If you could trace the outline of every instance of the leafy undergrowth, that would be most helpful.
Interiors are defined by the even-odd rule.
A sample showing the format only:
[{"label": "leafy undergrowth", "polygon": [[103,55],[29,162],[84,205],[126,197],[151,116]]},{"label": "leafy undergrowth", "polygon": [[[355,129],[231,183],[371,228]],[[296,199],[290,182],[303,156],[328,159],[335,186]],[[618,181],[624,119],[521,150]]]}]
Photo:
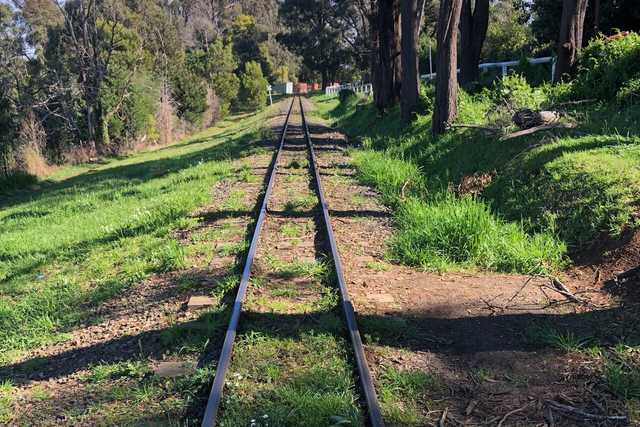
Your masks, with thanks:
[{"label": "leafy undergrowth", "polygon": [[[476,267],[500,271],[528,272],[562,268],[565,253],[579,250],[603,235],[615,236],[624,230],[638,226],[637,212],[640,205],[640,129],[638,125],[640,107],[600,103],[573,106],[569,113],[578,123],[577,129],[548,132],[504,141],[474,129],[455,130],[435,139],[430,134],[430,114],[420,114],[410,126],[402,126],[397,109],[391,111],[381,120],[372,104],[364,101],[339,104],[335,98],[317,97],[315,101],[319,114],[334,121],[351,136],[360,138],[363,147],[352,152],[361,180],[381,191],[386,203],[396,207],[398,233],[391,245],[391,256],[397,260],[431,269],[466,268]],[[486,124],[499,107],[497,99],[504,95],[520,107],[544,107],[564,98],[569,88],[562,86],[531,89],[514,77],[509,90],[499,86],[476,95],[460,94],[460,122]],[[470,182],[481,183],[476,187],[465,185]]]},{"label": "leafy undergrowth", "polygon": [[80,165],[61,169],[39,186],[0,199],[0,334],[0,362],[7,363],[25,350],[66,337],[65,333],[84,320],[89,309],[100,302],[116,296],[124,289],[139,282],[152,273],[179,270],[185,267],[188,255],[175,239],[174,230],[193,227],[196,221],[188,215],[209,201],[212,185],[230,177],[234,171],[231,161],[261,150],[260,146],[248,142],[260,139],[260,131],[266,112],[251,117],[235,116],[216,127],[172,146],[99,164]]}]

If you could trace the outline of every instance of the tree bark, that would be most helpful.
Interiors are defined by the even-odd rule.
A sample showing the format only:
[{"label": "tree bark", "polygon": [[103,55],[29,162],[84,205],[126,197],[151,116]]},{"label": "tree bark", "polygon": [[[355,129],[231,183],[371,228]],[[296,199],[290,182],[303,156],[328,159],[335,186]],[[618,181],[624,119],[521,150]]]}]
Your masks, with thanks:
[{"label": "tree bark", "polygon": [[592,29],[593,33],[593,37],[597,36],[600,30],[601,10],[601,1],[599,0],[593,0],[593,27]]},{"label": "tree bark", "polygon": [[460,75],[460,80],[461,84],[467,84],[478,80],[479,76],[479,65],[482,48],[486,37],[489,19],[489,0],[476,0],[472,11],[472,0],[463,0],[460,22],[460,46],[461,52]]},{"label": "tree bark", "polygon": [[395,6],[398,0],[378,0],[378,7],[376,23],[377,37],[377,52],[376,65],[374,69],[374,82],[377,90],[374,92],[376,106],[381,113],[392,106],[397,100],[395,81],[396,71],[395,61],[400,59],[395,57],[397,40],[396,35],[396,19]]},{"label": "tree bark", "polygon": [[557,61],[554,78],[554,81],[560,81],[565,74],[570,74],[572,71],[582,46],[584,30],[584,24],[588,0],[564,0],[563,5],[563,9],[561,21],[560,34],[558,46]]},{"label": "tree bark", "polygon": [[420,12],[424,6],[425,0],[402,0],[402,28],[401,49],[402,66],[401,103],[401,114],[402,120],[406,123],[412,121],[415,114],[419,96],[419,80],[418,57],[417,52],[422,13]]},{"label": "tree bark", "polygon": [[402,43],[401,39],[402,31],[401,0],[393,0],[394,16],[394,39],[393,43],[394,47],[393,54],[393,64],[394,76],[393,74],[394,81],[393,85],[394,89],[393,98],[394,96],[393,103],[396,104],[400,99],[401,94],[402,72],[403,63],[402,62]]},{"label": "tree bark", "polygon": [[458,88],[457,75],[457,47],[460,16],[461,12],[462,0],[441,0],[437,33],[437,39],[438,49],[437,53],[436,94],[436,99],[432,122],[432,134],[437,135],[445,132],[447,127],[457,117],[457,92]]}]

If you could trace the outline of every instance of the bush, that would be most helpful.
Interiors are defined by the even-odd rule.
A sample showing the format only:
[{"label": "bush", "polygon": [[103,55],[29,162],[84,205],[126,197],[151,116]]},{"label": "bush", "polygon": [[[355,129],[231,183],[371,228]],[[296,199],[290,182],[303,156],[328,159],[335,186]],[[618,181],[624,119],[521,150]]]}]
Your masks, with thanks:
[{"label": "bush", "polygon": [[640,76],[639,76],[624,83],[622,87],[618,91],[616,95],[616,99],[618,103],[623,104],[634,104],[640,102]]},{"label": "bush", "polygon": [[261,65],[258,62],[250,61],[245,64],[245,71],[241,77],[242,89],[242,100],[246,108],[252,110],[257,110],[266,105],[268,81],[263,76]]},{"label": "bush", "polygon": [[497,104],[506,103],[512,108],[516,110],[525,108],[538,109],[545,100],[542,92],[535,90],[530,86],[525,77],[519,74],[511,74],[503,77],[494,83],[494,89],[493,94],[494,100]]},{"label": "bush", "polygon": [[419,90],[418,108],[417,110],[419,114],[428,114],[432,112],[434,108],[435,104],[435,85],[430,83],[425,84],[421,82]]},{"label": "bush", "polygon": [[207,89],[204,80],[181,66],[181,70],[174,73],[172,80],[173,97],[178,104],[178,116],[197,126],[201,125],[204,113],[207,109]]},{"label": "bush", "polygon": [[593,40],[583,51],[579,64],[575,84],[576,93],[579,97],[588,98],[596,98],[604,100],[613,99],[627,82],[640,75],[640,35],[636,33],[630,33],[629,35],[610,41],[603,37]]},{"label": "bush", "polygon": [[357,95],[353,90],[349,89],[341,89],[339,92],[339,99],[340,103],[344,103],[351,102],[355,100],[357,101]]}]

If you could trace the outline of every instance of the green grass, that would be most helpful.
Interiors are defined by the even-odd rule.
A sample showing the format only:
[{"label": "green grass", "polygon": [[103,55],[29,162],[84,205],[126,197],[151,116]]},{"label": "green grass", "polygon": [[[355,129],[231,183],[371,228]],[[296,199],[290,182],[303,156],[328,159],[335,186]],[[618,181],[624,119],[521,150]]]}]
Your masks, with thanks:
[{"label": "green grass", "polygon": [[378,390],[381,407],[385,421],[390,425],[423,425],[426,420],[421,408],[426,407],[431,394],[435,394],[443,390],[443,384],[438,378],[420,371],[408,370],[402,370],[392,367],[385,367],[378,379]]},{"label": "green grass", "polygon": [[327,263],[319,261],[312,261],[296,260],[289,262],[281,260],[272,256],[265,257],[270,269],[281,277],[286,278],[294,278],[299,277],[314,278],[318,280],[324,280],[328,275],[330,270]]},{"label": "green grass", "polygon": [[12,420],[13,410],[13,405],[15,388],[9,380],[4,380],[6,381],[0,382],[0,423],[4,423],[8,424]]},{"label": "green grass", "polygon": [[390,241],[390,256],[395,260],[428,269],[445,270],[460,267],[472,269],[477,268],[494,271],[532,273],[541,273],[561,265],[564,251],[564,246],[554,240],[553,236],[542,234],[528,236],[518,224],[503,222],[494,216],[486,205],[470,197],[460,198],[448,197],[442,200],[427,202],[414,199],[403,202],[397,212],[396,217],[398,232]]},{"label": "green grass", "polygon": [[[7,363],[26,349],[67,338],[66,332],[83,320],[87,309],[118,294],[152,274],[184,269],[190,264],[189,255],[177,241],[174,232],[179,229],[189,229],[197,223],[190,215],[210,200],[212,186],[222,180],[237,180],[233,161],[264,150],[251,142],[256,140],[267,113],[263,112],[254,116],[233,117],[216,127],[174,145],[98,164],[71,166],[59,169],[35,190],[15,192],[0,199],[0,354],[0,363]],[[243,194],[234,193],[227,202],[228,208],[244,209]]]},{"label": "green grass", "polygon": [[[638,227],[638,210],[640,206],[640,105],[623,107],[606,104],[580,106],[570,112],[579,125],[576,129],[545,132],[503,142],[474,129],[454,130],[437,138],[431,137],[431,113],[420,114],[409,127],[400,122],[399,109],[393,109],[381,120],[372,104],[363,101],[339,105],[337,98],[314,97],[318,113],[363,143],[361,147],[350,151],[360,180],[380,190],[384,201],[399,212],[400,237],[391,247],[396,260],[430,268],[476,268],[527,273],[539,263],[549,269],[563,268],[562,254],[578,250],[602,235],[616,236],[626,229]],[[460,94],[459,122],[484,124],[500,109],[493,92],[483,92],[476,95]],[[475,175],[491,176],[475,201],[457,197],[454,191],[463,178]],[[441,244],[430,238],[415,239],[412,225],[430,226],[430,231],[442,237],[453,231],[455,242],[445,238]],[[492,236],[484,242],[458,242],[459,232],[471,230],[474,236]],[[397,248],[399,241],[431,258],[409,256],[411,252]],[[491,241],[508,253],[505,258],[493,253],[485,244]],[[536,104],[549,102],[542,90],[534,90]],[[423,218],[432,214],[438,217],[426,225]],[[456,214],[456,220],[445,220],[448,214]],[[423,204],[405,200],[418,197]]]},{"label": "green grass", "polygon": [[352,425],[362,425],[362,415],[359,410],[351,366],[344,351],[348,344],[342,339],[330,334],[309,331],[301,334],[299,338],[275,337],[256,332],[242,336],[236,345],[222,408],[221,426],[250,425],[252,421],[275,426],[327,426],[335,423],[338,418],[346,420]]}]

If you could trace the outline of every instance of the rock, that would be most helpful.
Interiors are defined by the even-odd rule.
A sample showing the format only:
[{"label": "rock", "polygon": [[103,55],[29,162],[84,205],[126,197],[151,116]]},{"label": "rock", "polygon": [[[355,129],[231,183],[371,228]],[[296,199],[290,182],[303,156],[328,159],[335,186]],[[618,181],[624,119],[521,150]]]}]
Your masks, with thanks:
[{"label": "rock", "polygon": [[195,310],[210,307],[216,304],[212,297],[204,296],[192,296],[189,300],[187,304],[187,310]]},{"label": "rock", "polygon": [[195,368],[194,363],[186,362],[158,362],[153,366],[153,370],[155,375],[161,378],[174,378],[184,376],[194,372]]}]

